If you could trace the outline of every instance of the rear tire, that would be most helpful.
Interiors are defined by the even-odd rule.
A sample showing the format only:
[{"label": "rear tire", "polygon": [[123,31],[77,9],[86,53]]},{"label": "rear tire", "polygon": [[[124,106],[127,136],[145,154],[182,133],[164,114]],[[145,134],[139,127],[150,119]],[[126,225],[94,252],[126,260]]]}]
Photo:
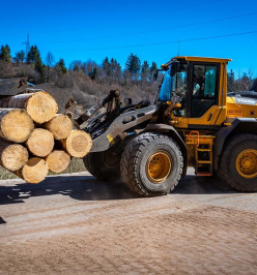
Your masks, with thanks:
[{"label": "rear tire", "polygon": [[121,177],[120,170],[120,166],[121,152],[116,152],[115,150],[109,149],[109,150],[102,152],[96,152],[90,153],[84,157],[83,161],[85,166],[89,173],[93,175],[95,177],[100,180],[107,181],[115,181],[120,179]]},{"label": "rear tire", "polygon": [[230,140],[221,156],[219,166],[218,175],[220,179],[224,181],[231,187],[236,190],[246,192],[257,192],[257,136],[253,134],[239,134],[234,137]]},{"label": "rear tire", "polygon": [[174,140],[167,136],[155,133],[144,133],[135,138],[126,146],[121,159],[121,175],[123,180],[130,189],[135,193],[141,196],[148,196],[165,195],[174,189],[181,177],[183,166],[183,157],[180,149]]}]

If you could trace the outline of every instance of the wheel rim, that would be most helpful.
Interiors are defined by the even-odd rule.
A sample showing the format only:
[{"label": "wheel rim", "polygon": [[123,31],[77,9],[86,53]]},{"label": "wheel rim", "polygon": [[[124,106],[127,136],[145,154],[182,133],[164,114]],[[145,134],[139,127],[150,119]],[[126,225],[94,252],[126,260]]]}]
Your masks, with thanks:
[{"label": "wheel rim", "polygon": [[170,174],[172,167],[172,159],[170,155],[167,152],[163,151],[157,151],[148,158],[146,165],[146,173],[148,178],[151,182],[158,183],[162,183],[167,179]]},{"label": "wheel rim", "polygon": [[237,156],[236,161],[236,167],[237,171],[242,177],[250,179],[257,177],[257,150],[252,149],[248,149],[243,151]]}]

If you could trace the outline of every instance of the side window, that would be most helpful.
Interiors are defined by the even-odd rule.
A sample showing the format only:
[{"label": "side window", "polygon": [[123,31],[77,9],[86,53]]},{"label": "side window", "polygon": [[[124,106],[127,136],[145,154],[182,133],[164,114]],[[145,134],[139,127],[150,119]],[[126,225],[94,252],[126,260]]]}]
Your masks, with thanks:
[{"label": "side window", "polygon": [[205,77],[205,82],[204,97],[215,97],[216,95],[216,87],[217,71],[217,67],[215,66],[206,66]]},{"label": "side window", "polygon": [[187,80],[188,72],[188,64],[182,64],[184,63],[180,64],[179,65],[176,73],[173,77],[173,81],[172,92],[174,92],[179,97],[181,105],[181,108],[174,111],[175,116],[180,117],[185,117],[186,115],[186,100],[188,88],[187,84],[188,78]]},{"label": "side window", "polygon": [[209,108],[217,103],[217,97],[218,85],[217,81],[218,69],[218,65],[213,65],[195,64],[193,67],[193,83],[192,98],[191,113],[191,117],[199,117],[203,115]]}]

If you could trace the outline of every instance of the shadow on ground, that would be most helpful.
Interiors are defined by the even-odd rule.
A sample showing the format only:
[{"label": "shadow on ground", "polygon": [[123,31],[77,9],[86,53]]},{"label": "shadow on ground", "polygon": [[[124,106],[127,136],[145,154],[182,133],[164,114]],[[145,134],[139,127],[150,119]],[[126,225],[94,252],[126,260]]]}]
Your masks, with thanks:
[{"label": "shadow on ground", "polygon": [[[59,194],[70,197],[77,200],[112,200],[137,198],[138,196],[133,193],[121,182],[105,182],[96,180],[93,176],[66,176],[60,177],[56,176],[54,177],[49,177],[43,182],[37,185],[27,184],[17,184],[13,186],[0,186],[0,204],[23,203],[28,197],[45,196]],[[190,175],[181,180],[175,189],[172,194],[216,194],[229,193],[233,192],[222,183],[214,178],[199,178]]]}]

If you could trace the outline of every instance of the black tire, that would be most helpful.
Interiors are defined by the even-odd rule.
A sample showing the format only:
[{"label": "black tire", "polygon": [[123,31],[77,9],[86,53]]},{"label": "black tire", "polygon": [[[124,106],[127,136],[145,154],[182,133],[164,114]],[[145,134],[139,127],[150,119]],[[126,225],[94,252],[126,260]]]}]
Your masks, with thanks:
[{"label": "black tire", "polygon": [[[135,193],[141,196],[147,197],[148,196],[165,195],[174,189],[181,177],[183,166],[183,157],[180,148],[173,139],[165,135],[154,133],[144,133],[135,138],[126,146],[121,159],[121,177],[128,187]],[[161,150],[167,152],[172,160],[172,168],[170,173],[165,181],[157,184],[149,180],[149,179],[146,173],[146,167],[148,158],[156,152]]]},{"label": "black tire", "polygon": [[218,174],[218,177],[231,187],[237,191],[250,192],[257,192],[257,177],[253,178],[245,178],[239,174],[236,168],[236,160],[238,155],[243,151],[248,149],[252,149],[257,150],[257,136],[253,134],[239,134],[229,140],[220,158]]},{"label": "black tire", "polygon": [[121,177],[120,170],[120,166],[121,152],[117,152],[113,150],[106,150],[108,151],[100,152],[96,152],[90,153],[84,157],[83,161],[85,166],[89,173],[90,173],[95,177],[100,180],[107,181],[115,181],[120,179]]}]

